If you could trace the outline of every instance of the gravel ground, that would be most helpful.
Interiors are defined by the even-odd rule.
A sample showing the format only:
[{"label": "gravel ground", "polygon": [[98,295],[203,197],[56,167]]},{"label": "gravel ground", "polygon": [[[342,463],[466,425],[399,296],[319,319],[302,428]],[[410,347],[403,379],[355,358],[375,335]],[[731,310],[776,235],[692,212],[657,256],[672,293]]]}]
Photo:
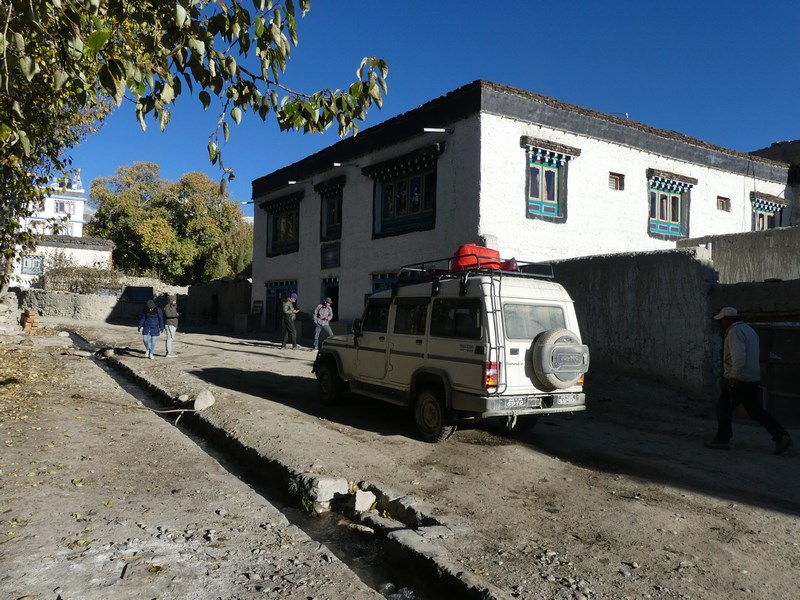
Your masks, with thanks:
[{"label": "gravel ground", "polygon": [[[505,435],[491,427],[464,428],[444,444],[432,445],[416,441],[410,417],[401,409],[353,397],[337,408],[320,406],[310,371],[312,352],[281,350],[267,338],[179,332],[176,359],[146,360],[136,329],[89,323],[71,323],[97,349],[114,347],[118,363],[175,398],[184,394],[192,398],[207,389],[217,402],[201,414],[205,421],[263,457],[299,471],[364,481],[414,497],[420,509],[445,523],[451,533],[437,541],[448,560],[500,590],[508,598],[544,599],[645,598],[792,598],[800,587],[800,493],[797,452],[775,458],[768,435],[752,423],[738,422],[731,452],[705,451],[701,441],[714,431],[709,409],[655,384],[589,373],[588,412],[542,419],[533,431]],[[183,485],[163,484],[168,497],[155,503],[152,471],[146,468],[144,443],[119,455],[81,448],[92,436],[83,435],[72,455],[75,467],[63,473],[60,485],[72,495],[88,488],[71,484],[71,479],[93,480],[85,471],[108,456],[106,485],[134,494],[125,538],[105,540],[116,544],[141,535],[140,521],[157,534],[159,525],[182,535],[193,529],[200,547],[206,530],[225,531],[219,510],[238,513],[225,499],[235,488],[226,484],[207,485],[200,473],[186,472]],[[231,571],[207,570],[238,590],[252,584],[242,573],[272,574],[249,567],[255,519],[244,524],[240,539],[226,541]],[[152,505],[176,507],[170,490],[182,488],[181,510],[191,511],[195,497],[184,490],[203,490],[204,518],[179,516],[160,522],[146,520]],[[123,440],[117,414],[69,413],[82,404],[51,379],[68,414],[82,416]],[[52,528],[66,531],[65,544],[88,539],[76,518]],[[33,555],[9,554],[5,539],[0,559],[16,573]],[[49,479],[31,467],[19,465],[13,485]],[[139,469],[139,485],[127,486],[111,475],[124,468]],[[19,430],[12,442],[29,437],[28,424],[4,419],[4,431]],[[68,358],[80,383],[93,359]],[[35,514],[57,512],[62,502],[43,503]],[[108,397],[98,378],[92,388],[94,400]],[[3,523],[8,531],[13,519],[30,520],[30,516],[5,513]],[[143,576],[165,582],[146,560]],[[325,568],[304,580],[309,587],[325,576]],[[304,591],[293,597],[343,597]],[[11,470],[3,465],[4,487]],[[188,569],[185,556],[174,563]],[[174,461],[175,451],[158,465]],[[71,555],[65,552],[56,563],[61,564]],[[348,596],[370,593],[364,588]],[[90,514],[83,508],[68,513]],[[93,461],[78,460],[89,453]]]}]

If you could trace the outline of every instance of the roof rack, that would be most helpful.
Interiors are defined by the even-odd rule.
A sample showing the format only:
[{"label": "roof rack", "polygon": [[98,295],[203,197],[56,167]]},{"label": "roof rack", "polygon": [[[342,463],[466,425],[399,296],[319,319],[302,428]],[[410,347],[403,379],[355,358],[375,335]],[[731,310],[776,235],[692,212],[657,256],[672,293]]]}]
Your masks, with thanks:
[{"label": "roof rack", "polygon": [[402,266],[397,272],[398,284],[405,285],[431,280],[437,277],[441,279],[456,278],[466,274],[470,275],[479,274],[520,276],[541,279],[554,279],[552,264],[548,262],[535,262],[523,261],[513,258],[488,261],[483,257],[476,254],[464,254],[457,258],[474,257],[474,266],[459,266],[454,269],[454,257],[450,256]]}]

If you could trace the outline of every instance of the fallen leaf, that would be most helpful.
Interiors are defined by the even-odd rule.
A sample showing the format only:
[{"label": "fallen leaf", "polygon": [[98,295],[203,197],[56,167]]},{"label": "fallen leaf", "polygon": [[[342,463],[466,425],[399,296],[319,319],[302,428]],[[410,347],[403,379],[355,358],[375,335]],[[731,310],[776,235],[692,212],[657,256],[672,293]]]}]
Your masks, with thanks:
[{"label": "fallen leaf", "polygon": [[75,487],[79,487],[83,486],[83,480],[78,478],[74,478],[76,479],[72,479],[71,482]]}]

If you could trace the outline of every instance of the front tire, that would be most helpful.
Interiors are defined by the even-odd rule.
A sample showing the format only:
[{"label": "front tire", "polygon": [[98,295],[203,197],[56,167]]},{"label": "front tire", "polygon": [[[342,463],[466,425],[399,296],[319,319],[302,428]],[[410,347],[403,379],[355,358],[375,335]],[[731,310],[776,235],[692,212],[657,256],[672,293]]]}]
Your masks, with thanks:
[{"label": "front tire", "polygon": [[329,360],[320,365],[317,371],[317,379],[320,397],[322,404],[327,405],[334,405],[340,403],[344,387],[344,383],[339,374],[335,364]]},{"label": "front tire", "polygon": [[414,408],[415,425],[423,441],[434,443],[442,442],[451,436],[456,430],[456,426],[450,423],[443,400],[433,390],[426,388],[421,391],[417,398]]}]

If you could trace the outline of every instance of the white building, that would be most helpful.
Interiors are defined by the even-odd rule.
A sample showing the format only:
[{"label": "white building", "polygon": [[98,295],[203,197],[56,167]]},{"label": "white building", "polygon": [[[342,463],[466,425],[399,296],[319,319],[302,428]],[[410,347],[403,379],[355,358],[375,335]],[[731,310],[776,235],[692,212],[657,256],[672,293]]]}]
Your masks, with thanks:
[{"label": "white building", "polygon": [[296,290],[301,310],[310,311],[324,296],[331,296],[343,323],[359,315],[366,295],[389,285],[402,265],[451,255],[461,244],[476,242],[498,249],[504,258],[538,261],[590,255],[673,248],[678,239],[790,225],[793,218],[787,164],[716,146],[670,131],[660,130],[627,119],[588,110],[527,91],[478,80],[253,182],[254,218],[253,302],[262,302],[265,327],[278,327],[280,298]]},{"label": "white building", "polygon": [[52,192],[42,200],[29,217],[22,221],[22,226],[43,236],[34,251],[25,253],[17,262],[10,280],[10,285],[26,288],[34,284],[47,269],[57,266],[87,267],[106,269],[111,268],[113,244],[109,241],[83,237],[84,216],[86,205],[85,193],[78,171],[75,175],[54,184]]}]

